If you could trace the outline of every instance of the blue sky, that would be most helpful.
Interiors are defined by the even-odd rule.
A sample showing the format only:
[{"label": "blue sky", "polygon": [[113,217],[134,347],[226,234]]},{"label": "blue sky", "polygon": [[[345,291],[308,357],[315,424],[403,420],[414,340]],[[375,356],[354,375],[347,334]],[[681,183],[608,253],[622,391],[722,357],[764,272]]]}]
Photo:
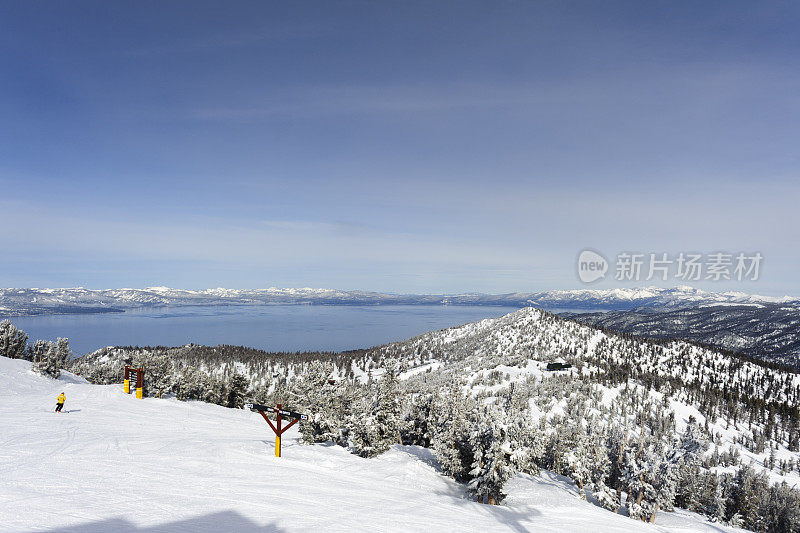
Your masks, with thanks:
[{"label": "blue sky", "polygon": [[[759,282],[698,284],[709,289],[800,295],[798,236],[800,224],[800,68],[800,10],[795,3],[581,2],[5,2],[0,5],[0,267],[0,286],[188,287],[312,286],[404,292],[505,292],[579,287],[574,265],[578,251],[590,247],[612,257],[619,252],[760,251],[765,257]],[[597,286],[618,286],[612,279]]]}]

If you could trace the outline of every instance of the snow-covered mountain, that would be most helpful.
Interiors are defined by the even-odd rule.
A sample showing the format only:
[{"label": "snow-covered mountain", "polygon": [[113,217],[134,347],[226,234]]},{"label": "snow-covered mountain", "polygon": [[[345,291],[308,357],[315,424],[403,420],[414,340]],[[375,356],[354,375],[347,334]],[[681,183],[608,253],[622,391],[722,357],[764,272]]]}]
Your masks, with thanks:
[{"label": "snow-covered mountain", "polygon": [[[69,372],[54,380],[31,373],[29,362],[0,357],[0,409],[2,453],[0,457],[0,531],[31,531],[90,532],[131,531],[151,533],[235,531],[239,533],[312,531],[457,532],[511,531],[684,532],[730,533],[738,531],[684,510],[660,514],[654,526],[613,514],[579,498],[577,486],[566,478],[546,471],[538,476],[520,474],[507,484],[509,496],[503,506],[488,506],[470,501],[464,486],[442,475],[430,450],[416,446],[396,446],[375,459],[360,458],[339,447],[301,445],[296,427],[283,436],[283,458],[272,455],[273,435],[258,414],[204,403],[152,398],[140,400],[123,393],[120,385],[93,385]],[[67,400],[63,415],[52,413],[54,398],[64,390]]]},{"label": "snow-covered mountain", "polygon": [[800,367],[800,305],[794,302],[780,303],[764,303],[757,304],[718,304],[672,309],[648,309],[594,313],[569,314],[574,320],[638,336],[660,339],[680,339],[689,340],[741,353],[757,359]]},{"label": "snow-covered mountain", "polygon": [[19,289],[12,288],[0,289],[0,315],[13,316],[36,314],[112,312],[144,307],[291,304],[342,305],[477,305],[525,307],[533,306],[551,310],[562,309],[597,311],[605,310],[656,309],[668,309],[728,304],[757,305],[768,303],[800,305],[800,298],[759,296],[736,292],[712,293],[689,287],[667,288],[600,289],[562,290],[542,292],[520,292],[494,295],[477,293],[455,294],[392,294],[373,292],[306,288],[226,289],[222,288],[197,290],[175,289],[164,287],[152,287],[143,289],[109,289],[99,290],[80,288],[40,289],[35,288]]},{"label": "snow-covered mountain", "polygon": [[685,307],[696,307],[706,305],[757,305],[767,303],[789,303],[800,304],[800,298],[788,296],[776,297],[749,294],[735,291],[721,292],[710,292],[688,286],[681,286],[673,288],[661,288],[655,287],[641,288],[558,290],[530,294],[528,298],[531,305],[548,309],[558,308],[591,309],[603,310],[610,309],[624,310],[641,308],[650,309],[661,309]]}]

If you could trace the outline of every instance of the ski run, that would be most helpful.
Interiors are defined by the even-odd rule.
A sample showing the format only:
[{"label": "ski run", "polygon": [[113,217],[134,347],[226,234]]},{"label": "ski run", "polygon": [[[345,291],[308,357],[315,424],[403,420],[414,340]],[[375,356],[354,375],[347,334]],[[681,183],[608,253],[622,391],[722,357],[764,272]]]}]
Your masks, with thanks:
[{"label": "ski run", "polygon": [[[194,401],[148,398],[141,400],[123,393],[121,384],[94,385],[66,371],[56,380],[31,372],[31,362],[0,357],[0,531],[125,532],[279,532],[312,531],[560,532],[567,531],[620,532],[738,531],[683,510],[659,513],[654,525],[609,512],[578,497],[578,488],[566,478],[544,471],[537,476],[519,474],[506,484],[507,498],[500,506],[475,503],[464,486],[441,474],[433,454],[423,447],[394,445],[389,451],[373,459],[361,458],[336,445],[302,445],[295,426],[283,438],[283,458],[273,457],[273,434],[257,413]],[[67,398],[63,414],[53,413],[56,396],[63,391]]]}]

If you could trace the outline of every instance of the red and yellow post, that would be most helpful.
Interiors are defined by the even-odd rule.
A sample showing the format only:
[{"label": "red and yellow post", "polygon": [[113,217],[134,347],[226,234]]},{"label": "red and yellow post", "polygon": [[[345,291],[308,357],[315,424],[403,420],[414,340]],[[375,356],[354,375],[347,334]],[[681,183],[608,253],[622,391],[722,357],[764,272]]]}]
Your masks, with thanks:
[{"label": "red and yellow post", "polygon": [[[283,404],[279,404],[275,407],[269,407],[255,403],[247,403],[244,407],[258,413],[275,433],[275,457],[281,457],[281,436],[291,427],[301,420],[308,420],[308,416],[301,413],[297,413],[283,409]],[[275,413],[277,423],[273,424],[266,413]],[[284,418],[292,421],[284,426],[283,423]]]},{"label": "red and yellow post", "polygon": [[[292,420],[286,427],[282,426],[283,418],[280,412],[282,409],[282,404],[277,404],[277,408],[272,408],[264,406],[260,406],[255,404],[248,404],[252,411],[257,411],[263,417],[275,434],[275,457],[281,457],[281,435],[294,425],[299,419]],[[278,424],[274,425],[268,417],[266,412],[275,412]],[[290,413],[289,419],[293,417],[294,413]],[[296,416],[301,416],[305,417],[305,415],[298,415]]]},{"label": "red and yellow post", "polygon": [[[281,427],[281,423],[282,419],[280,413],[277,413],[277,427],[275,445],[275,456],[279,458],[281,455],[281,434],[282,432]],[[277,408],[280,409],[282,408],[282,404],[277,404]]]},{"label": "red and yellow post", "polygon": [[135,388],[136,398],[141,399],[143,398],[143,390],[144,368],[133,368],[128,365],[124,366],[124,380],[123,384],[125,394],[131,394],[131,373],[136,374],[136,384]]},{"label": "red and yellow post", "polygon": [[137,374],[136,393],[136,399],[143,399],[143,368],[139,368],[136,373]]}]

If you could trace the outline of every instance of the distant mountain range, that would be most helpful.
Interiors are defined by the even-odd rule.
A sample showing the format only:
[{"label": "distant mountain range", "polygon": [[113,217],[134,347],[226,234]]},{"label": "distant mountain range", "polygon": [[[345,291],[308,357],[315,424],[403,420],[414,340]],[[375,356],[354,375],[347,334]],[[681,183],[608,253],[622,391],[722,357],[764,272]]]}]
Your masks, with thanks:
[{"label": "distant mountain range", "polygon": [[739,305],[760,306],[772,304],[800,305],[800,299],[791,297],[768,297],[735,292],[713,293],[689,287],[668,288],[600,289],[561,290],[541,292],[519,292],[503,294],[392,294],[376,292],[305,288],[227,289],[222,288],[197,290],[176,289],[164,287],[151,287],[143,289],[109,289],[61,288],[57,289],[17,288],[0,289],[0,316],[15,316],[45,314],[119,312],[127,310],[153,307],[291,304],[306,305],[473,305],[523,307],[536,307],[556,311],[624,311],[636,309],[662,310],[715,305]]}]

